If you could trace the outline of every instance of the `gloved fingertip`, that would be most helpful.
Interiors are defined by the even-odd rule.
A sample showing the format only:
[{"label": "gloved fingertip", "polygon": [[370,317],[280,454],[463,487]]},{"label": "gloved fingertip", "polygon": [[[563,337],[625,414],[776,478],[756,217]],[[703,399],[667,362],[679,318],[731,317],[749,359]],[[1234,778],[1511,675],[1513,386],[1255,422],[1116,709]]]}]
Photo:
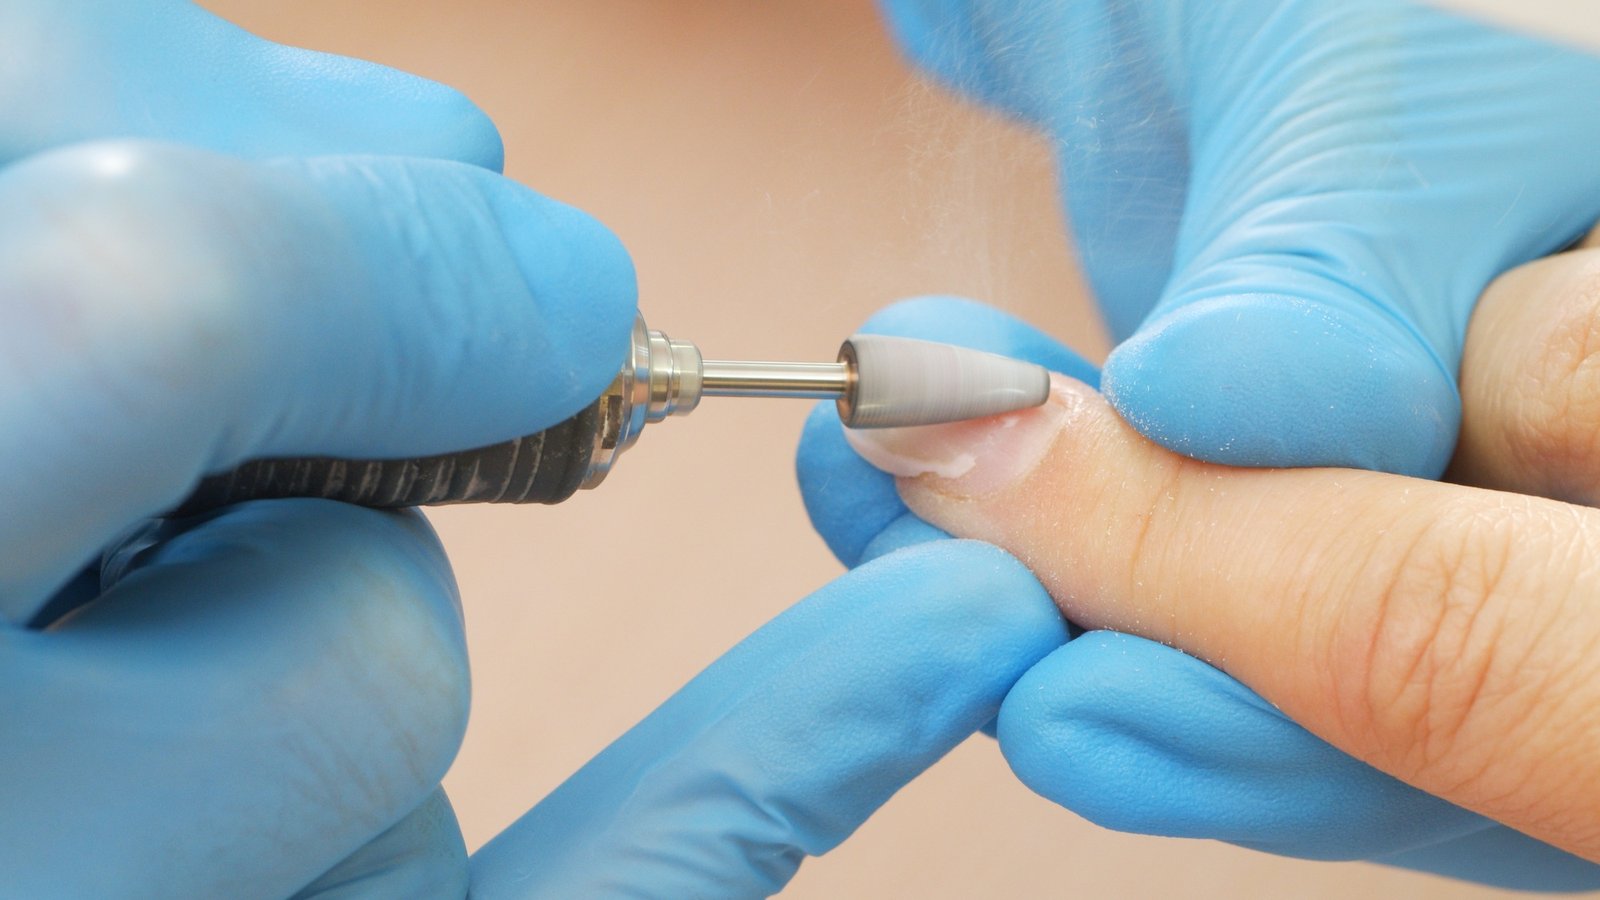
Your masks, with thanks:
[{"label": "gloved fingertip", "polygon": [[1460,419],[1459,398],[1451,375],[1413,332],[1375,312],[1336,308],[1278,295],[1234,295],[1186,303],[1149,323],[1112,353],[1104,369],[1103,391],[1124,418],[1148,438],[1175,451],[1207,461],[1240,466],[1332,466],[1362,468],[1430,478],[1441,475],[1453,450]]},{"label": "gloved fingertip", "polygon": [[501,133],[488,114],[462,92],[448,86],[429,83],[433,91],[431,116],[437,124],[437,147],[420,147],[424,154],[471,164],[498,174],[504,172],[505,150]]},{"label": "gloved fingertip", "polygon": [[522,278],[527,296],[537,308],[538,335],[505,335],[504,341],[528,341],[537,363],[542,402],[575,410],[597,397],[610,384],[627,355],[637,311],[637,281],[631,257],[619,238],[596,218],[577,208],[543,197],[510,180],[484,175],[479,181]]},{"label": "gloved fingertip", "polygon": [[[1018,558],[991,544],[970,540],[951,540],[914,545],[876,561],[873,568],[856,570],[889,585],[897,572],[902,585],[917,585],[917,591],[893,602],[884,601],[885,615],[900,616],[893,630],[905,636],[942,635],[941,642],[955,655],[940,659],[983,668],[1009,659],[1019,667],[1032,664],[1066,641],[1065,620],[1035,575]],[[968,641],[974,651],[984,647],[995,655],[982,661],[966,659],[959,650]]]},{"label": "gloved fingertip", "polygon": [[267,140],[285,144],[278,152],[294,154],[300,133],[314,137],[327,152],[376,154],[458,161],[499,173],[504,167],[504,148],[500,133],[487,114],[458,89],[372,62],[275,44],[262,45],[263,68],[273,74],[259,92],[269,107],[259,119],[279,123],[280,135]]},{"label": "gloved fingertip", "polygon": [[985,15],[975,11],[972,4],[958,0],[879,0],[890,32],[911,62],[954,90],[971,95],[975,99],[1030,119],[1042,119],[1045,112],[1033,84],[1020,77],[1033,71],[1025,66],[1020,73],[1005,54],[995,55],[989,45],[992,24],[981,20]]},{"label": "gloved fingertip", "polygon": [[1116,696],[1119,687],[1115,673],[1100,668],[1079,666],[1077,662],[1084,642],[1117,640],[1121,637],[1098,632],[1072,641],[1031,668],[1009,692],[995,721],[995,733],[1008,766],[1023,784],[1039,795],[1105,827],[1132,832],[1151,832],[1158,816],[1154,799],[1162,772],[1156,769],[1144,774],[1151,796],[1120,789],[1118,780],[1105,777],[1096,755],[1085,756],[1083,750],[1103,744],[1085,733],[1094,730],[1098,724],[1070,712],[1081,705],[1092,716],[1096,709],[1088,698]]},{"label": "gloved fingertip", "polygon": [[908,512],[898,494],[892,477],[867,463],[848,445],[834,403],[819,402],[805,422],[796,459],[796,472],[804,505],[815,529],[842,564],[852,567],[864,561],[869,546],[889,527]]},{"label": "gloved fingertip", "polygon": [[950,535],[909,512],[907,512],[883,529],[863,550],[858,564],[865,563],[902,549],[941,539],[948,539]]}]

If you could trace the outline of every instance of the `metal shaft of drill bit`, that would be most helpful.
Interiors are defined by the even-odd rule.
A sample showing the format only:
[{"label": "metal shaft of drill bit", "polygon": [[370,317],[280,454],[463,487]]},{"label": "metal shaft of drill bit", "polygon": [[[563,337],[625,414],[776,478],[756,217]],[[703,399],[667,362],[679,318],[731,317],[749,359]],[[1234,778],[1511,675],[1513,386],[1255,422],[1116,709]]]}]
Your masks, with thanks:
[{"label": "metal shaft of drill bit", "polygon": [[705,360],[702,369],[702,396],[793,397],[797,398],[828,399],[846,395],[851,387],[852,371],[844,362],[824,363],[734,361]]}]

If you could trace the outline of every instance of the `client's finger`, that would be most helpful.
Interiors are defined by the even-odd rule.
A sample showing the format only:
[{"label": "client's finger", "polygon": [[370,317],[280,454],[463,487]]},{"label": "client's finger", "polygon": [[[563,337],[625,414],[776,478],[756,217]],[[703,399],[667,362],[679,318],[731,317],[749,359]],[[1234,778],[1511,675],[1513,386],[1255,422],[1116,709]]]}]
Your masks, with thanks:
[{"label": "client's finger", "polygon": [[1340,470],[1235,470],[1182,458],[1145,441],[1083,384],[1059,378],[1049,405],[999,420],[926,429],[859,433],[855,442],[868,458],[902,475],[965,467],[957,478],[924,475],[899,482],[910,509],[951,534],[996,542],[1029,564],[1073,622],[1167,641],[1225,669],[1327,741],[1411,784],[1592,859],[1600,858],[1600,614],[1591,599],[1600,591],[1600,512],[1544,500],[1375,473]]},{"label": "client's finger", "polygon": [[1592,233],[1581,248],[1543,259],[1507,272],[1485,291],[1471,321],[1459,378],[1464,410],[1461,437],[1450,471],[1451,480],[1594,505],[1600,504],[1600,250]]}]

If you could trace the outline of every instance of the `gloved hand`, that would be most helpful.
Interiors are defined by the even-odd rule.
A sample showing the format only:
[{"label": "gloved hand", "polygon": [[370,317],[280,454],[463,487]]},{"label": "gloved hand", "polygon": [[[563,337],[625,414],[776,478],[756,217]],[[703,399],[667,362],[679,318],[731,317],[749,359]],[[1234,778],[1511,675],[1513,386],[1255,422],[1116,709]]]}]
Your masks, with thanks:
[{"label": "gloved hand", "polygon": [[[1056,145],[1081,258],[1118,345],[1101,384],[1118,412],[1149,438],[1191,456],[1238,465],[1349,465],[1435,477],[1449,459],[1460,419],[1454,376],[1473,302],[1495,273],[1569,243],[1591,224],[1600,208],[1599,171],[1587,163],[1600,123],[1577,113],[1600,89],[1600,62],[1414,5],[1383,0],[1253,0],[1229,4],[1007,0],[883,0],[892,27],[913,57],[944,80],[1040,126]],[[1060,650],[1028,684],[1053,686],[1054,719],[1039,712],[1032,749],[1017,746],[1028,728],[1011,727],[1008,753],[1035,789],[1106,824],[1130,830],[1213,837],[1307,857],[1369,857],[1499,884],[1552,888],[1596,885],[1594,868],[1401,787],[1310,737],[1220,673],[1164,647],[1125,637],[1096,636]],[[889,482],[847,452],[825,410],[809,429],[800,467],[813,517],[846,563],[936,531],[906,515]],[[892,312],[877,325],[1039,357],[1042,337],[982,313],[924,307]],[[1114,701],[1075,686],[1116,683]],[[1058,350],[1043,353],[1071,373]]]},{"label": "gloved hand", "polygon": [[[16,896],[462,896],[470,887],[462,837],[438,784],[465,728],[468,676],[455,587],[441,549],[423,518],[309,500],[255,502],[184,521],[147,521],[182,497],[200,474],[265,454],[417,455],[478,445],[541,429],[582,407],[613,377],[633,320],[633,282],[626,254],[596,222],[465,162],[497,167],[500,145],[487,121],[455,93],[377,67],[266,45],[185,4],[41,4],[8,6],[2,27],[58,50],[9,73],[15,131],[0,181],[0,497],[0,675],[0,871]],[[1010,557],[968,541],[912,550],[844,577],[746,641],[489,846],[470,866],[474,896],[585,896],[625,890],[668,896],[742,896],[779,889],[803,858],[838,843],[895,790],[994,715],[1014,680],[1065,640],[1064,625],[1041,586]],[[180,137],[196,145],[98,140],[128,135]],[[107,83],[124,89],[111,103],[87,106]]]},{"label": "gloved hand", "polygon": [[[500,141],[486,118],[457,93],[384,68],[266,44],[184,2],[116,3],[37,0],[0,9],[7,115],[0,136],[0,524],[0,864],[7,896],[285,896],[313,883],[381,896],[442,896],[466,889],[465,850],[438,785],[465,728],[468,678],[454,584],[439,545],[423,519],[310,501],[248,504],[201,520],[139,526],[183,497],[198,476],[262,454],[408,455],[458,449],[533,431],[566,417],[601,392],[626,352],[634,300],[631,264],[614,238],[589,218],[498,177]],[[182,140],[179,144],[81,141],[132,136]]]},{"label": "gloved hand", "polygon": [[[1007,699],[999,743],[1009,762],[1028,787],[1099,824],[1120,830],[1172,836],[1213,838],[1284,855],[1318,859],[1365,859],[1518,889],[1572,890],[1600,888],[1600,868],[1403,784],[1326,744],[1221,671],[1162,643],[1099,630],[1075,638],[1028,672]],[[812,520],[840,560],[853,567],[908,546],[949,538],[905,509],[891,478],[863,461],[846,442],[832,404],[822,404],[808,421],[798,460],[799,479]],[[892,306],[871,319],[864,330],[953,342],[1029,359],[1093,385],[1094,368],[1053,340],[1008,315],[967,301],[933,297]],[[1097,528],[1095,523],[1059,522],[1058,528]]]},{"label": "gloved hand", "polygon": [[[411,456],[476,446],[539,430],[570,415],[600,393],[624,356],[634,313],[632,271],[621,245],[593,220],[480,168],[452,162],[380,157],[326,157],[254,163],[173,144],[98,142],[37,154],[0,171],[0,282],[7,327],[0,330],[0,507],[0,603],[5,734],[0,739],[0,863],[21,896],[278,896],[295,891],[393,825],[402,831],[373,850],[381,872],[408,842],[453,829],[437,787],[466,725],[467,673],[453,582],[441,549],[423,519],[307,500],[247,504],[215,515],[120,533],[179,502],[200,476],[261,455]],[[465,873],[458,833],[455,870]]]},{"label": "gloved hand", "polygon": [[1150,439],[1189,456],[1236,465],[1341,465],[1436,477],[1449,460],[1460,420],[1455,383],[1467,321],[1480,291],[1497,273],[1571,243],[1600,216],[1600,169],[1591,160],[1600,139],[1600,118],[1586,113],[1600,94],[1600,59],[1397,0],[1071,0],[882,0],[888,19],[911,57],[946,81],[1039,125],[1055,145],[1082,262],[1118,345],[1104,367],[1103,392],[1126,420]]},{"label": "gloved hand", "polygon": [[[438,786],[466,725],[467,671],[454,587],[441,549],[421,517],[308,500],[250,502],[207,517],[123,528],[178,501],[200,473],[253,457],[289,454],[414,455],[493,441],[553,424],[597,393],[616,366],[632,316],[630,271],[618,245],[592,221],[479,169],[452,163],[370,157],[252,163],[164,143],[93,143],[37,155],[0,172],[0,281],[14,327],[0,336],[9,389],[0,395],[4,568],[4,735],[0,737],[0,867],[21,896],[451,896],[467,890],[463,844]],[[835,846],[898,788],[995,715],[1014,681],[1065,640],[1065,625],[1037,582],[1010,557],[982,543],[946,543],[905,553],[845,577],[741,645],[491,845],[471,866],[474,896],[588,896],[631,889],[658,896],[745,896],[779,890],[804,857]],[[409,228],[420,208],[430,233]]]},{"label": "gloved hand", "polygon": [[806,855],[825,853],[844,839],[897,789],[992,718],[1017,678],[1065,641],[1065,624],[1038,582],[1014,559],[989,545],[968,541],[946,541],[885,555],[821,589],[740,644],[473,857],[472,897],[756,897],[779,891]]}]

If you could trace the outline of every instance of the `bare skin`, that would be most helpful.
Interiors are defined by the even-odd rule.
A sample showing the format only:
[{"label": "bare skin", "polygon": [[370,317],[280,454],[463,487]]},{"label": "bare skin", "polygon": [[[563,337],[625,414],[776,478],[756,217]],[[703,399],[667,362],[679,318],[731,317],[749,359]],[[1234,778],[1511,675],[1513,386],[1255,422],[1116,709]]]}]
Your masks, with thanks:
[{"label": "bare skin", "polygon": [[[867,459],[900,476],[900,492],[914,512],[952,534],[997,543],[1028,563],[1070,619],[1086,627],[1116,629],[1172,644],[1229,672],[1328,742],[1409,783],[1591,860],[1600,861],[1600,509],[1600,403],[1600,250],[1591,246],[1512,270],[1487,290],[1471,327],[1461,378],[1465,426],[1449,484],[1338,469],[1240,470],[1187,460],[1141,438],[1089,387],[1058,376],[1051,402],[1039,410],[982,423],[871,433],[852,440]],[[968,454],[977,460],[956,478],[938,474]]]}]

